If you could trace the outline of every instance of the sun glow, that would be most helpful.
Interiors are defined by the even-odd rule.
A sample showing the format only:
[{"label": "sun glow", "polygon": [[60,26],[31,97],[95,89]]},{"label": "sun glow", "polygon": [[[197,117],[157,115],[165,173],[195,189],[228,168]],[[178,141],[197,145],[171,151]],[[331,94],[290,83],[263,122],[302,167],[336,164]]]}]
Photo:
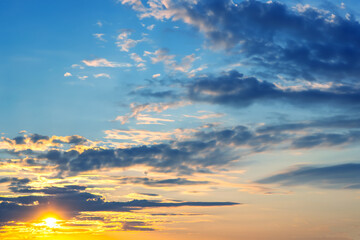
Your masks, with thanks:
[{"label": "sun glow", "polygon": [[52,217],[50,217],[43,220],[45,226],[50,227],[48,228],[53,228],[58,227],[58,223],[57,225],[58,220]]}]

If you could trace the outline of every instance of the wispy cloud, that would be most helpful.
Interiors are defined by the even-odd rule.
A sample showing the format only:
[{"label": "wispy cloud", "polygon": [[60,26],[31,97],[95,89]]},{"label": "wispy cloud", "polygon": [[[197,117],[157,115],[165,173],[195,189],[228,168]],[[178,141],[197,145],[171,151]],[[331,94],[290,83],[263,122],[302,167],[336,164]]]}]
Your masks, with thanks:
[{"label": "wispy cloud", "polygon": [[123,63],[113,62],[109,61],[104,58],[96,58],[98,59],[90,60],[85,60],[81,61],[87,66],[92,67],[110,67],[114,68],[119,67],[131,67],[132,65],[128,63]]},{"label": "wispy cloud", "polygon": [[89,77],[87,76],[79,76],[77,77],[81,80],[85,80]]},{"label": "wispy cloud", "polygon": [[160,103],[149,103],[141,104],[137,105],[133,103],[130,105],[131,111],[130,113],[123,116],[120,116],[116,117],[115,121],[119,121],[123,124],[125,124],[129,119],[137,117],[137,116],[143,112],[154,112],[158,113],[162,112],[171,108],[176,108],[184,106],[185,106],[191,103],[187,102],[180,101],[180,102]]},{"label": "wispy cloud", "polygon": [[328,166],[296,166],[282,172],[263,179],[257,181],[257,183],[266,184],[279,184],[285,186],[294,186],[305,185],[325,188],[344,189],[360,189],[360,164],[356,163],[347,163],[343,164]]},{"label": "wispy cloud", "polygon": [[109,74],[105,73],[100,73],[98,74],[97,74],[92,75],[96,78],[111,78]]},{"label": "wispy cloud", "polygon": [[202,120],[213,118],[217,118],[225,116],[225,114],[221,113],[208,113],[210,114],[198,115],[199,116],[194,115],[190,115],[184,114],[185,117],[190,118],[194,118]]},{"label": "wispy cloud", "polygon": [[331,104],[335,106],[339,106],[356,105],[360,105],[360,89],[341,86],[337,87],[338,86],[323,88],[297,89],[285,89],[273,83],[266,81],[261,81],[254,77],[247,77],[240,73],[234,70],[229,72],[224,73],[219,76],[208,76],[197,79],[187,86],[189,99],[193,101],[205,102],[232,106],[237,108],[250,106],[255,103],[273,101],[284,102],[299,106],[307,105],[308,106],[313,106],[316,104]]},{"label": "wispy cloud", "polygon": [[92,35],[97,39],[101,41],[105,41],[103,42],[107,41],[102,37],[106,34],[100,33],[96,33]]},{"label": "wispy cloud", "polygon": [[157,73],[159,74],[154,74],[153,73],[152,78],[157,78],[161,76],[161,74]]},{"label": "wispy cloud", "polygon": [[145,60],[141,58],[138,54],[134,53],[131,53],[130,55],[131,59],[132,59],[136,62],[138,63],[145,62],[147,62]]}]

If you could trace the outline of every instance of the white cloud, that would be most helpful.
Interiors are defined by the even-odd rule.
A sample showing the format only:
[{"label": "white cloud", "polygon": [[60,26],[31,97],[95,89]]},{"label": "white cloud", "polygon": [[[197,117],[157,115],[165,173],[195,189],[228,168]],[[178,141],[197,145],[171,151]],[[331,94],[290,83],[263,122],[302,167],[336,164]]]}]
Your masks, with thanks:
[{"label": "white cloud", "polygon": [[124,31],[117,36],[117,40],[121,40],[126,39],[131,35],[131,31],[129,30],[122,30]]},{"label": "white cloud", "polygon": [[139,121],[136,123],[137,125],[142,124],[154,124],[165,125],[161,122],[173,122],[175,121],[171,119],[159,118],[152,117],[148,114],[139,114],[136,116],[136,120]]},{"label": "white cloud", "polygon": [[351,15],[348,13],[347,14],[346,12],[345,17],[349,22],[351,19]]},{"label": "white cloud", "polygon": [[151,56],[150,58],[153,64],[160,63],[158,62],[163,62],[168,68],[174,71],[184,72],[185,73],[189,72],[192,67],[193,62],[199,58],[194,55],[196,54],[191,54],[186,56],[182,59],[180,63],[179,63],[174,60],[176,56],[174,55],[170,55],[168,50],[166,49],[159,49],[154,52],[144,51],[144,56]]},{"label": "white cloud", "polygon": [[161,76],[161,74],[157,73],[159,74],[156,74],[152,75],[152,78],[157,78]]},{"label": "white cloud", "polygon": [[69,77],[73,75],[70,73],[70,72],[66,72],[64,75],[64,77]]},{"label": "white cloud", "polygon": [[103,42],[107,41],[103,38],[104,34],[102,33],[97,33],[93,34],[94,37],[101,41],[105,41]]},{"label": "white cloud", "polygon": [[129,30],[123,30],[123,32],[118,35],[116,45],[120,48],[120,52],[121,51],[129,52],[130,48],[131,48],[135,47],[138,43],[143,41],[145,40],[144,38],[139,40],[130,39],[129,36],[131,35],[131,31]]},{"label": "white cloud", "polygon": [[172,66],[175,71],[187,72],[192,68],[192,64],[197,58],[196,59],[195,54],[185,56],[182,60],[181,63],[174,63],[173,66]]},{"label": "white cloud", "polygon": [[105,73],[101,73],[97,74],[92,75],[96,78],[101,78],[99,77],[107,78],[111,78],[109,74]]},{"label": "white cloud", "polygon": [[160,62],[164,62],[164,64],[169,65],[173,64],[176,62],[174,61],[175,55],[171,55],[167,54],[170,52],[166,49],[159,49],[154,52],[145,51],[144,54],[144,56],[148,56],[149,55],[154,57],[151,57],[151,60],[153,64],[155,64]]},{"label": "white cloud", "polygon": [[128,63],[123,63],[111,62],[107,60],[104,58],[97,58],[99,59],[89,60],[83,60],[82,62],[86,65],[90,67],[125,67],[131,67],[132,65]]},{"label": "white cloud", "polygon": [[99,25],[97,26],[102,27],[103,25],[104,24],[100,21],[97,21],[96,25]]},{"label": "white cloud", "polygon": [[138,70],[143,71],[147,69],[145,64],[144,63],[141,63],[137,64],[137,66]]},{"label": "white cloud", "polygon": [[147,29],[151,31],[152,30],[154,29],[155,25],[153,24],[147,27]]},{"label": "white cloud", "polygon": [[176,108],[188,105],[190,104],[190,102],[180,101],[179,102],[165,103],[148,103],[137,105],[136,106],[133,102],[130,106],[131,110],[131,112],[123,116],[120,116],[116,117],[115,121],[119,121],[123,124],[127,123],[128,122],[130,118],[137,118],[137,116],[143,112],[154,112],[159,113],[171,108]]},{"label": "white cloud", "polygon": [[141,62],[147,62],[139,56],[139,55],[135,53],[131,53],[130,55],[131,59],[138,63]]},{"label": "white cloud", "polygon": [[167,140],[172,140],[174,135],[174,132],[162,132],[158,131],[140,130],[133,129],[127,130],[120,130],[114,129],[112,130],[107,130],[105,131],[106,137],[104,138],[111,139],[122,140],[131,141],[141,145],[145,144],[145,145],[153,143],[161,142]]},{"label": "white cloud", "polygon": [[81,80],[85,80],[89,77],[87,76],[79,76],[78,78]]},{"label": "white cloud", "polygon": [[121,2],[123,4],[128,4],[132,5],[132,8],[137,11],[144,11],[145,9],[144,5],[142,4],[141,0],[118,0],[118,2]]},{"label": "white cloud", "polygon": [[74,64],[70,66],[73,68],[85,69],[84,68],[84,67],[78,64]]},{"label": "white cloud", "polygon": [[226,114],[218,113],[209,113],[211,114],[206,114],[198,116],[192,115],[184,115],[185,117],[190,118],[195,118],[201,120],[203,120],[213,118],[217,118],[222,117]]}]

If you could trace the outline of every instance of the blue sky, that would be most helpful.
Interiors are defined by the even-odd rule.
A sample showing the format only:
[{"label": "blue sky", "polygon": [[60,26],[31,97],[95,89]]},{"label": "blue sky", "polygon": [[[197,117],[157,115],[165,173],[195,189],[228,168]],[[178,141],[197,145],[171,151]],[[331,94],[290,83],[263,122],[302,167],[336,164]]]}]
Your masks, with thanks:
[{"label": "blue sky", "polygon": [[[20,233],[31,239],[43,238],[80,239],[120,239],[132,236],[141,239],[237,239],[288,239],[289,233],[297,239],[356,240],[359,236],[357,212],[360,184],[359,144],[360,140],[360,42],[359,3],[355,1],[306,1],[150,0],[60,1],[0,1],[0,22],[2,33],[0,40],[0,133],[0,222],[2,238],[9,239]],[[57,218],[57,226],[45,226],[48,215]]]}]

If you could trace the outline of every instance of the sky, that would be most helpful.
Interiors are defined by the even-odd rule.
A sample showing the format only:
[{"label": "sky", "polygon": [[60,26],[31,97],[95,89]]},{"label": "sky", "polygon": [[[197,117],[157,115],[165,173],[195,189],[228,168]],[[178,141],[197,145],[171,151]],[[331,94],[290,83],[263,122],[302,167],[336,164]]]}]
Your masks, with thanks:
[{"label": "sky", "polygon": [[111,240],[139,239],[154,240],[360,240],[360,82],[360,2],[353,0],[303,0],[283,1],[239,0],[69,0],[2,0],[0,4],[0,111],[0,239]]}]

